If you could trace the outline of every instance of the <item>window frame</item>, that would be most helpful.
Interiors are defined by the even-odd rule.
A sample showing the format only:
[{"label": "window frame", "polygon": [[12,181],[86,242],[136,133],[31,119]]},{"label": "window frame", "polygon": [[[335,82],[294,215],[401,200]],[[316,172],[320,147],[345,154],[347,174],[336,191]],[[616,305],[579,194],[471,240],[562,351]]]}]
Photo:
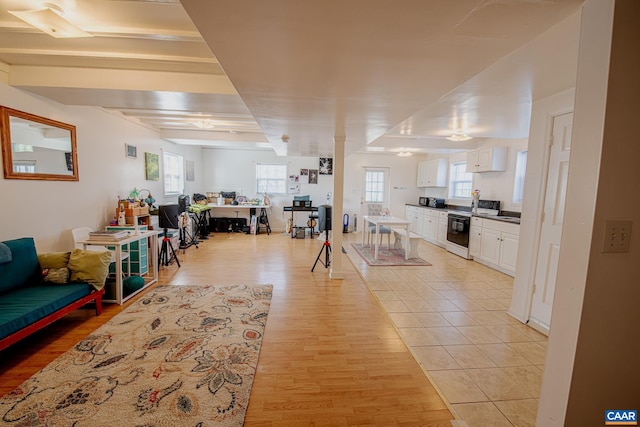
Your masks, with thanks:
[{"label": "window frame", "polygon": [[[174,153],[166,150],[162,150],[163,168],[163,184],[164,196],[174,196],[184,194],[185,176],[184,157],[180,154]],[[177,188],[173,188],[168,189],[167,186],[172,183],[174,176]],[[174,161],[170,161],[167,159],[176,159],[175,163],[178,169],[177,173],[172,170]]]},{"label": "window frame", "polygon": [[[466,201],[471,201],[471,192],[473,189],[473,172],[468,172],[466,166],[468,161],[464,160],[460,161],[455,161],[450,163],[449,168],[449,188],[448,193],[449,199],[455,200]],[[464,172],[461,174],[469,175],[469,179],[456,179],[457,170],[460,165],[464,165]],[[468,191],[462,190],[461,196],[456,195],[456,188],[459,183],[468,183]]]},{"label": "window frame", "polygon": [[[288,165],[280,163],[256,163],[255,172],[255,184],[256,194],[283,195],[288,195]],[[259,170],[263,167],[271,167],[284,168],[284,173],[282,177],[268,177],[262,178]],[[277,185],[284,191],[269,191],[270,187],[268,183],[272,182],[281,183]],[[261,187],[261,182],[267,182],[266,189]]]},{"label": "window frame", "polygon": [[[390,168],[386,167],[364,167],[363,199],[365,204],[377,203],[385,205],[388,205],[390,196],[389,192],[390,178],[389,180]],[[369,173],[375,173],[377,174],[382,173],[382,190],[376,189],[368,190],[370,182],[368,180]],[[371,200],[368,195],[372,193],[378,194],[382,193],[382,200]]]},{"label": "window frame", "polygon": [[516,160],[514,176],[514,184],[512,196],[512,205],[522,206],[524,195],[524,190],[526,175],[526,171],[528,156],[528,149],[527,149],[517,151],[516,156]]}]

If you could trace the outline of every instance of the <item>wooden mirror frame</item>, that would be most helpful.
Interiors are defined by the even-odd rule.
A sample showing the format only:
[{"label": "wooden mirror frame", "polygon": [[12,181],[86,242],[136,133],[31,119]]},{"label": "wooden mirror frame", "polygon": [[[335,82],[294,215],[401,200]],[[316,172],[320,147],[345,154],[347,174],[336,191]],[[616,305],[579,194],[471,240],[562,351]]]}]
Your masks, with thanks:
[{"label": "wooden mirror frame", "polygon": [[[0,135],[2,146],[2,150],[4,177],[6,179],[40,180],[59,181],[79,181],[76,141],[76,130],[75,126],[39,116],[6,107],[0,105]],[[68,131],[70,133],[72,169],[69,174],[29,173],[19,172],[14,172],[13,165],[13,156],[10,125],[11,121],[11,117],[15,117]]]}]

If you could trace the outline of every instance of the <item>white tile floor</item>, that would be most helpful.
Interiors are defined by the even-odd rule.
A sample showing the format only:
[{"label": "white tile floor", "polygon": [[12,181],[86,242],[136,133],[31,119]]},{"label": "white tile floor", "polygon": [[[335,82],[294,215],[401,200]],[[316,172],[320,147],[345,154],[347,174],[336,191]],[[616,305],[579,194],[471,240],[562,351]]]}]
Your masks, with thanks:
[{"label": "white tile floor", "polygon": [[513,278],[477,263],[463,259],[427,242],[419,242],[419,255],[433,266],[385,267],[369,267],[351,247],[351,242],[358,242],[356,233],[345,239],[344,247],[372,291],[427,374],[460,419],[472,427],[497,426],[534,426],[535,422],[547,341],[547,337],[506,314],[511,302]]}]

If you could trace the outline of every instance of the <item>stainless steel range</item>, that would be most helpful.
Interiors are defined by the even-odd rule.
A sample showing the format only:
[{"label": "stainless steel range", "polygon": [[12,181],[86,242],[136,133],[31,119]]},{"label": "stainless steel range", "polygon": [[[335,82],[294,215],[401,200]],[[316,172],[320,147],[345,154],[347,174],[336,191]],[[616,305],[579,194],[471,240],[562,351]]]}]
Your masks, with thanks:
[{"label": "stainless steel range", "polygon": [[471,218],[471,212],[449,212],[448,216],[447,237],[446,250],[466,259],[470,259],[469,252],[469,233]]},{"label": "stainless steel range", "polygon": [[[450,211],[448,215],[447,237],[446,250],[466,259],[471,259],[469,252],[469,242],[470,226],[472,213],[464,211]],[[486,200],[479,200],[478,204],[477,213],[484,215],[498,215],[500,208],[500,201]]]}]

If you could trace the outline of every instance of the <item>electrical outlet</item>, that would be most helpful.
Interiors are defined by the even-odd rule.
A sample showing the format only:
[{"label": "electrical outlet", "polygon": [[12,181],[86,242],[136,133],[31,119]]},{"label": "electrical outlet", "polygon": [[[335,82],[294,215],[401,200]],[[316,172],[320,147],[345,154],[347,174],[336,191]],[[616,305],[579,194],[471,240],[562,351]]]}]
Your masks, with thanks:
[{"label": "electrical outlet", "polygon": [[607,253],[622,253],[629,252],[631,233],[632,225],[632,221],[606,221],[605,226],[602,247],[602,252]]}]

